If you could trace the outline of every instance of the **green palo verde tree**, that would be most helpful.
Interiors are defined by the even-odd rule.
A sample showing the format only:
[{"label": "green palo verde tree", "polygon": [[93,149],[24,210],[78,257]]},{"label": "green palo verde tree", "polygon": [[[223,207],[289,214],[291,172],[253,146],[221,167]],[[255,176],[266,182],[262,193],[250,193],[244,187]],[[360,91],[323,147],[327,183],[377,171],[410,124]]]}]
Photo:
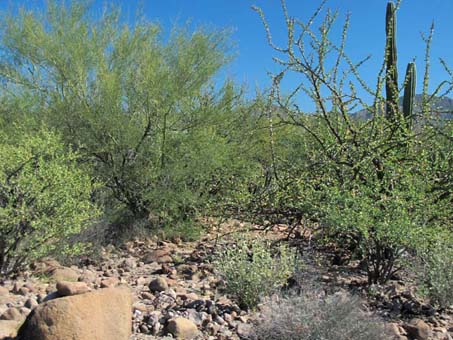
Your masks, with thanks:
[{"label": "green palo verde tree", "polygon": [[[331,242],[335,242],[340,248],[354,250],[365,265],[369,283],[385,282],[402,267],[401,258],[431,243],[441,231],[451,227],[451,191],[440,193],[438,182],[445,179],[445,156],[451,161],[447,145],[451,145],[448,122],[440,124],[429,118],[429,107],[435,97],[452,90],[452,80],[443,81],[432,93],[428,95],[430,35],[427,39],[426,62],[423,91],[422,116],[415,108],[415,63],[409,63],[403,85],[404,89],[403,108],[399,104],[400,93],[396,65],[396,6],[390,3],[387,8],[385,53],[382,67],[378,74],[376,86],[372,87],[361,78],[360,69],[370,57],[354,63],[345,52],[349,18],[344,23],[341,38],[338,42],[330,40],[339,12],[325,11],[325,16],[321,18],[326,0],[306,22],[290,16],[285,1],[282,1],[288,39],[283,47],[275,43],[263,12],[255,7],[263,21],[269,43],[279,56],[275,60],[282,70],[273,76],[273,87],[270,93],[270,101],[275,108],[274,119],[284,126],[288,125],[298,128],[298,141],[289,144],[303,162],[288,162],[288,158],[277,154],[272,196],[280,199],[279,203],[296,212],[299,219],[308,218],[315,220],[323,227]],[[299,77],[300,83],[289,93],[282,93],[281,84],[289,75]],[[313,104],[314,110],[304,111],[298,104],[308,100]],[[373,101],[370,106],[361,98],[360,91],[372,97]],[[433,145],[442,146],[442,151],[433,149]],[[443,63],[448,75],[453,75],[448,67]],[[444,156],[436,158],[438,151]]]},{"label": "green palo verde tree", "polygon": [[20,138],[0,132],[0,223],[0,276],[12,274],[22,269],[33,260],[56,252],[73,255],[84,249],[82,244],[69,244],[69,238],[87,228],[100,213],[91,200],[91,194],[96,185],[84,169],[79,166],[79,154],[67,150],[58,135],[44,128],[33,132],[24,131],[16,126],[15,132]]},{"label": "green palo verde tree", "polygon": [[214,78],[222,67],[231,59],[227,32],[198,29],[191,33],[183,29],[174,29],[166,40],[157,25],[138,19],[134,28],[122,24],[117,10],[107,11],[99,18],[93,18],[86,1],[74,1],[69,8],[51,0],[45,12],[38,13],[21,10],[18,15],[8,15],[2,26],[2,55],[0,61],[0,77],[7,88],[4,93],[11,97],[18,97],[27,92],[29,100],[36,103],[29,108],[28,115],[42,119],[62,133],[66,142],[72,144],[93,166],[93,173],[104,185],[102,198],[112,209],[125,208],[135,217],[152,216],[153,223],[161,225],[174,220],[191,218],[203,206],[202,201],[210,195],[212,185],[218,184],[218,175],[230,168],[240,169],[230,161],[232,154],[238,155],[232,146],[240,144],[228,130],[243,112],[236,110],[241,91],[228,82],[222,86],[214,86]]}]

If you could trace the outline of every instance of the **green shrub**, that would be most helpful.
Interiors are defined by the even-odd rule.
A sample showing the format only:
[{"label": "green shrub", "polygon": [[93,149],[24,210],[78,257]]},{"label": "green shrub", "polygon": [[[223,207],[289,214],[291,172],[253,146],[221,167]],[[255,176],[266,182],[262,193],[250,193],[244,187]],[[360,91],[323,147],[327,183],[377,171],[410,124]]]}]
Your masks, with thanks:
[{"label": "green shrub", "polygon": [[174,225],[173,224],[167,225],[161,228],[156,231],[157,236],[165,240],[175,240],[179,239],[185,242],[191,242],[199,240],[205,231],[204,227],[200,224],[191,220],[186,221],[176,221]]},{"label": "green shrub", "polygon": [[295,272],[297,257],[294,250],[282,245],[273,249],[268,241],[259,239],[255,240],[244,239],[246,240],[240,240],[233,246],[229,247],[220,254],[215,263],[218,272],[224,280],[225,284],[226,292],[236,298],[240,306],[247,308],[253,308],[260,302],[261,298],[271,294],[286,283],[288,278]]},{"label": "green shrub", "polygon": [[[384,283],[403,266],[401,259],[409,253],[423,249],[433,236],[452,225],[452,171],[451,125],[448,120],[437,121],[435,117],[444,109],[434,107],[440,93],[451,91],[451,82],[444,80],[433,94],[428,92],[429,69],[425,74],[422,95],[414,97],[415,65],[410,62],[404,84],[403,110],[399,110],[398,99],[400,86],[396,78],[396,41],[393,26],[396,21],[393,10],[392,20],[385,19],[388,25],[383,66],[378,75],[376,86],[364,81],[359,71],[366,58],[357,64],[348,57],[345,49],[349,19],[344,23],[342,40],[331,36],[336,19],[322,3],[309,21],[302,25],[295,24],[304,20],[290,16],[283,0],[282,5],[287,24],[287,40],[273,41],[270,27],[261,9],[255,8],[262,19],[270,45],[278,54],[278,71],[272,75],[273,88],[270,92],[269,122],[275,126],[269,128],[270,143],[275,155],[265,168],[270,170],[264,192],[265,199],[256,199],[257,205],[265,203],[262,213],[276,216],[285,223],[296,225],[309,218],[323,227],[329,237],[328,241],[345,250],[352,244],[366,265],[369,283]],[[300,133],[293,139],[287,138],[288,151],[282,155],[278,146],[278,133],[288,125],[297,128]],[[371,96],[373,105],[368,105],[358,94],[362,91]],[[291,93],[284,85],[288,79],[296,82]],[[426,59],[429,60],[431,36],[426,41]],[[311,103],[313,110],[302,109],[298,102]],[[443,63],[449,80],[452,74],[447,66]],[[328,63],[329,59],[336,59],[337,63]]]},{"label": "green shrub", "polygon": [[[238,130],[243,127],[248,112],[238,110],[243,101],[238,88],[229,81],[214,86],[218,72],[231,59],[229,37],[226,31],[198,29],[192,32],[179,28],[174,28],[167,38],[158,25],[140,20],[133,26],[123,25],[118,9],[108,10],[100,16],[96,15],[87,1],[74,1],[67,5],[59,1],[49,1],[45,8],[31,12],[13,11],[6,15],[0,34],[0,79],[24,98],[24,116],[37,116],[62,134],[65,142],[77,149],[86,161],[93,165],[94,175],[103,182],[102,199],[114,215],[127,209],[138,220],[147,217],[149,213],[163,216],[160,227],[178,221],[194,218],[210,198],[223,189],[224,179],[243,171],[239,161],[241,154],[236,148],[247,148],[243,137],[246,133]],[[30,76],[28,69],[33,69],[36,76]],[[17,57],[21,60],[20,64],[13,62]]]},{"label": "green shrub", "polygon": [[0,134],[0,204],[0,274],[8,275],[22,268],[31,260],[44,256],[56,251],[62,253],[73,254],[84,249],[80,243],[70,245],[66,242],[70,236],[77,234],[97,215],[98,211],[92,203],[90,199],[93,187],[92,180],[78,165],[78,155],[73,152],[67,152],[56,134],[43,129],[37,134],[27,134],[18,130],[20,137],[17,141],[13,141],[4,134]]},{"label": "green shrub", "polygon": [[431,246],[428,250],[420,254],[421,266],[418,270],[418,277],[423,293],[430,298],[432,302],[444,308],[453,305],[453,242],[448,243],[444,241]]},{"label": "green shrub", "polygon": [[[401,268],[401,260],[408,250],[422,247],[431,230],[424,220],[424,216],[429,216],[428,207],[429,202],[420,183],[415,183],[415,177],[412,173],[407,175],[394,176],[383,183],[379,181],[371,182],[364,185],[350,183],[346,186],[336,186],[325,189],[327,199],[325,206],[321,208],[325,212],[324,223],[329,234],[329,240],[345,240],[341,236],[348,236],[357,256],[363,260],[367,270],[369,283],[384,283]],[[390,182],[393,186],[392,192],[386,190]],[[397,167],[395,171],[402,172]]]},{"label": "green shrub", "polygon": [[388,339],[385,333],[383,325],[376,320],[367,316],[360,310],[358,300],[343,294],[337,293],[326,298],[321,298],[316,294],[310,293],[303,296],[290,296],[270,303],[261,315],[253,332],[252,338],[258,340],[311,340],[315,339],[332,340],[361,340],[365,339],[369,340]]}]

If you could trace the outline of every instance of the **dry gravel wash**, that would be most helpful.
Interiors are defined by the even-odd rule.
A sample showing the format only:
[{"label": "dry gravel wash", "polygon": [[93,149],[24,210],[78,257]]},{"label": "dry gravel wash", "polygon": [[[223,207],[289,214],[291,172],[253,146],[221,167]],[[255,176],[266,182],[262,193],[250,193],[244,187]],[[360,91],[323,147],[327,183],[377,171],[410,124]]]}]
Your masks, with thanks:
[{"label": "dry gravel wash", "polygon": [[[209,260],[214,252],[225,244],[227,238],[217,244],[218,235],[231,234],[232,229],[244,230],[244,223],[231,223],[212,230],[200,242],[188,243],[166,243],[151,239],[129,242],[119,249],[108,247],[104,249],[99,263],[65,267],[53,260],[43,261],[37,264],[32,272],[24,273],[21,279],[0,282],[0,339],[16,329],[34,307],[50,296],[58,296],[56,281],[86,282],[87,289],[80,285],[70,287],[60,284],[60,295],[71,295],[102,288],[126,285],[130,287],[133,295],[132,326],[132,339],[162,339],[174,337],[184,337],[188,339],[245,339],[251,330],[253,316],[242,310],[232,301],[221,293],[221,282],[215,274]],[[374,296],[365,305],[368,310],[383,316],[397,339],[453,339],[453,316],[451,310],[440,313],[424,302],[417,299],[410,288],[400,281],[395,281],[384,287],[376,287]],[[327,290],[353,290],[360,294],[365,278],[350,268],[333,267],[329,269],[317,260],[311,262],[308,255],[304,268],[305,275],[311,275]],[[276,239],[286,236],[286,226],[278,226],[265,235]],[[246,233],[260,233],[254,230]]]}]

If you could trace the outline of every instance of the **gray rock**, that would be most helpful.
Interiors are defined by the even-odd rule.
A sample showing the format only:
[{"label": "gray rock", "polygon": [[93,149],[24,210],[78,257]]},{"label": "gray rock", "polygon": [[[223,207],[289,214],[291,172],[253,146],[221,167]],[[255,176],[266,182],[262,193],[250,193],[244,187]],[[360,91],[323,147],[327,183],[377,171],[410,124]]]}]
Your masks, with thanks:
[{"label": "gray rock", "polygon": [[168,284],[164,277],[158,277],[150,282],[149,287],[150,291],[153,292],[159,292],[164,291],[168,289]]}]

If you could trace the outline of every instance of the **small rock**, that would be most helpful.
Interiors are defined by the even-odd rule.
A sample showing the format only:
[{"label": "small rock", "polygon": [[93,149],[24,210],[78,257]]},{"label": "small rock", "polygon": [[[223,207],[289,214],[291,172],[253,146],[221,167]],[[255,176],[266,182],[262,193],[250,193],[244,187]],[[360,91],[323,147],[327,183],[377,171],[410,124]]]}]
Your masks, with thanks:
[{"label": "small rock", "polygon": [[236,331],[239,336],[243,338],[245,338],[249,337],[252,333],[252,328],[250,324],[242,323],[238,323],[236,327]]},{"label": "small rock", "polygon": [[168,284],[164,277],[158,277],[150,282],[149,287],[149,288],[151,292],[155,292],[157,291],[159,292],[164,291],[168,289]]},{"label": "small rock", "polygon": [[149,300],[154,300],[155,296],[152,293],[148,292],[143,292],[141,295],[142,299]]},{"label": "small rock", "polygon": [[136,285],[139,286],[144,285],[146,284],[148,280],[147,279],[143,277],[139,277],[136,281]]},{"label": "small rock", "polygon": [[191,321],[185,318],[181,317],[176,318],[172,319],[168,322],[167,329],[168,332],[178,339],[190,340],[195,338],[198,334],[198,329],[196,325]]},{"label": "small rock", "polygon": [[69,296],[81,294],[91,291],[85,282],[78,282],[58,281],[56,285],[57,291],[60,296]]},{"label": "small rock", "polygon": [[119,279],[115,277],[110,277],[101,281],[101,288],[111,288],[117,286],[119,283]]},{"label": "small rock", "polygon": [[85,270],[79,278],[78,280],[82,282],[89,283],[91,283],[95,282],[97,277],[95,273],[89,270]]},{"label": "small rock", "polygon": [[424,322],[423,320],[419,319],[413,319],[410,323],[403,326],[403,327],[411,338],[418,340],[425,340],[429,339],[431,335],[431,331],[429,325]]},{"label": "small rock", "polygon": [[177,296],[176,292],[172,289],[170,289],[167,291],[167,295],[171,297],[176,300]]},{"label": "small rock", "polygon": [[35,292],[36,289],[35,288],[33,284],[29,282],[28,282],[24,284],[24,287],[28,289],[30,293],[31,292]]},{"label": "small rock", "polygon": [[25,296],[31,291],[26,287],[24,286],[20,288],[19,289],[17,293],[18,294],[24,296]]},{"label": "small rock", "polygon": [[7,288],[0,286],[0,296],[3,296],[9,294],[9,290]]},{"label": "small rock", "polygon": [[158,249],[150,252],[145,255],[142,260],[145,264],[149,264],[154,262],[161,263],[169,263],[173,262],[173,260],[171,256],[170,257],[171,252],[169,249],[165,248],[161,249]]},{"label": "small rock", "polygon": [[0,317],[1,320],[11,320],[18,321],[23,320],[23,316],[17,308],[11,307],[7,309]]},{"label": "small rock", "polygon": [[199,298],[199,296],[195,293],[184,293],[177,295],[183,300],[198,300]]},{"label": "small rock", "polygon": [[38,303],[35,299],[31,298],[27,299],[24,305],[26,307],[30,309],[32,309],[38,305]]},{"label": "small rock", "polygon": [[80,275],[74,270],[70,268],[66,267],[61,267],[57,268],[54,268],[50,273],[51,278],[56,281],[74,281],[72,282],[78,281]]},{"label": "small rock", "polygon": [[221,326],[215,323],[210,322],[206,327],[207,332],[211,335],[215,335],[220,331],[221,327]]},{"label": "small rock", "polygon": [[195,325],[200,326],[201,326],[203,321],[203,317],[202,314],[194,309],[189,309],[185,312],[187,313],[187,318],[195,324]]}]

